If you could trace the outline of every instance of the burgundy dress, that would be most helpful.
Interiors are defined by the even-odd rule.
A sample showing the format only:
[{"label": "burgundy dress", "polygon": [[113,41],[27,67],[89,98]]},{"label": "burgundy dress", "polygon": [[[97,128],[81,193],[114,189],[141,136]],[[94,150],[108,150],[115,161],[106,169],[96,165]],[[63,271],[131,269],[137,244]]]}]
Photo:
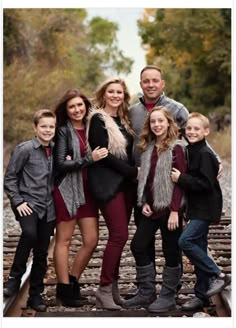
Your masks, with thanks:
[{"label": "burgundy dress", "polygon": [[[83,184],[85,199],[85,204],[79,207],[76,214],[72,217],[70,217],[68,211],[66,207],[63,199],[57,186],[55,186],[54,193],[54,198],[56,218],[56,223],[60,223],[62,221],[66,221],[83,218],[88,217],[97,217],[98,219],[98,209],[96,204],[89,191],[88,192],[87,175],[87,170],[88,169],[84,168],[82,170]],[[85,151],[86,139],[85,130],[83,129],[76,129],[80,145],[80,149],[81,157],[84,157],[86,153]]]}]

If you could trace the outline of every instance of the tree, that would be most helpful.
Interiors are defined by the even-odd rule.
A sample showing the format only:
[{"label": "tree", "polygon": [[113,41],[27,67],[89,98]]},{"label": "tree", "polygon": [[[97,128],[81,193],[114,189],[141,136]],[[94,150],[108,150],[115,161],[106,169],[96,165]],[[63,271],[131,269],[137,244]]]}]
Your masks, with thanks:
[{"label": "tree", "polygon": [[[80,88],[90,97],[98,85],[106,77],[107,71],[109,74],[130,73],[133,61],[127,57],[119,50],[116,35],[118,28],[117,24],[108,20],[98,17],[87,21],[87,11],[83,9],[4,9],[4,97],[4,138],[6,142],[16,143],[32,136],[31,124],[33,113],[39,108],[52,108],[60,96],[68,89],[74,87]],[[12,113],[17,124],[12,127]]]},{"label": "tree", "polygon": [[186,104],[191,111],[195,110],[207,112],[223,106],[230,108],[231,88],[231,9],[147,9],[144,16],[138,23],[140,35],[143,41],[143,45],[147,50],[147,62],[150,64],[156,64],[164,70],[169,95]]}]

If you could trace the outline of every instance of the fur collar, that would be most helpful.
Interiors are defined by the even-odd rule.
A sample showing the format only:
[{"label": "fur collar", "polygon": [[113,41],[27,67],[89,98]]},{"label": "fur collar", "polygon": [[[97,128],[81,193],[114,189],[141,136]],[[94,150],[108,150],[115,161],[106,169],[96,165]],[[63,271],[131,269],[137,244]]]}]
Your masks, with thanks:
[{"label": "fur collar", "polygon": [[[173,157],[173,149],[176,145],[180,145],[184,148],[183,142],[180,140],[176,140],[167,150],[161,153],[156,164],[155,170],[155,174],[153,184],[153,207],[155,211],[161,210],[168,207],[171,203],[174,186],[174,184],[171,179],[170,174],[172,169]],[[154,140],[148,147],[146,151],[142,154],[141,159],[140,175],[138,185],[138,205],[141,206],[146,202],[145,195],[145,188],[150,169],[152,152],[155,146]]]},{"label": "fur collar", "polygon": [[120,130],[113,118],[102,109],[92,109],[88,116],[87,123],[87,138],[90,126],[91,118],[95,115],[99,115],[100,119],[104,121],[108,136],[108,151],[115,156],[122,159],[127,159],[127,155],[126,150],[127,143],[126,139]]}]

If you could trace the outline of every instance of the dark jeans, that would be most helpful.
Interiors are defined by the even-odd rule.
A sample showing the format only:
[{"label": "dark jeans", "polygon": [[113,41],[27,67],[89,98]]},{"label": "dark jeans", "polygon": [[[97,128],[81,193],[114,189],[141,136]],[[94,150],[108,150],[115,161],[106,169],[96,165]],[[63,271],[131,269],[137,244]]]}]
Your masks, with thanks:
[{"label": "dark jeans", "polygon": [[176,230],[170,231],[167,226],[169,214],[157,219],[151,219],[147,217],[142,216],[138,226],[135,234],[131,243],[131,250],[135,258],[137,266],[145,266],[151,263],[149,251],[152,244],[155,237],[156,231],[160,228],[162,240],[162,247],[164,255],[165,261],[165,265],[169,267],[175,267],[181,265],[182,262],[181,253],[178,246],[178,240],[182,231],[181,219],[180,222],[180,226]]},{"label": "dark jeans", "polygon": [[32,248],[33,252],[33,261],[30,278],[29,296],[38,295],[43,292],[44,287],[43,282],[44,277],[46,273],[47,267],[47,259],[49,242],[55,226],[55,221],[50,222],[46,222],[46,216],[42,219],[38,219],[38,214],[34,212],[30,215],[26,216],[17,218],[20,224],[22,232],[20,238],[16,251],[13,263],[10,272],[10,276],[20,280],[25,272],[26,270],[26,265]]},{"label": "dark jeans", "polygon": [[190,260],[194,266],[197,280],[194,289],[196,296],[201,299],[206,299],[205,294],[209,287],[210,278],[218,274],[220,270],[214,261],[208,255],[208,242],[207,238],[209,229],[210,222],[206,220],[193,219],[189,221],[179,240],[179,245],[185,254]]}]

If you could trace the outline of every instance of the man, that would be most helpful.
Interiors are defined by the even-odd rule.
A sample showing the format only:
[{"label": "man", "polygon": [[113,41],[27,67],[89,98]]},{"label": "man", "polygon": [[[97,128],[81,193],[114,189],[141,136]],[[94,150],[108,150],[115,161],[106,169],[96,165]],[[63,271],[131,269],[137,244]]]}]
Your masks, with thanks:
[{"label": "man", "polygon": [[137,166],[140,166],[140,154],[137,148],[137,144],[139,140],[139,136],[143,127],[143,124],[148,113],[150,111],[156,106],[164,106],[170,111],[182,132],[183,134],[185,126],[189,113],[186,107],[182,104],[166,96],[163,91],[165,86],[165,80],[163,80],[163,75],[161,69],[155,66],[150,65],[143,68],[140,74],[140,85],[143,91],[143,96],[139,98],[139,102],[135,104],[130,107],[130,118],[133,129],[135,133],[135,139],[133,151],[135,162]]}]

